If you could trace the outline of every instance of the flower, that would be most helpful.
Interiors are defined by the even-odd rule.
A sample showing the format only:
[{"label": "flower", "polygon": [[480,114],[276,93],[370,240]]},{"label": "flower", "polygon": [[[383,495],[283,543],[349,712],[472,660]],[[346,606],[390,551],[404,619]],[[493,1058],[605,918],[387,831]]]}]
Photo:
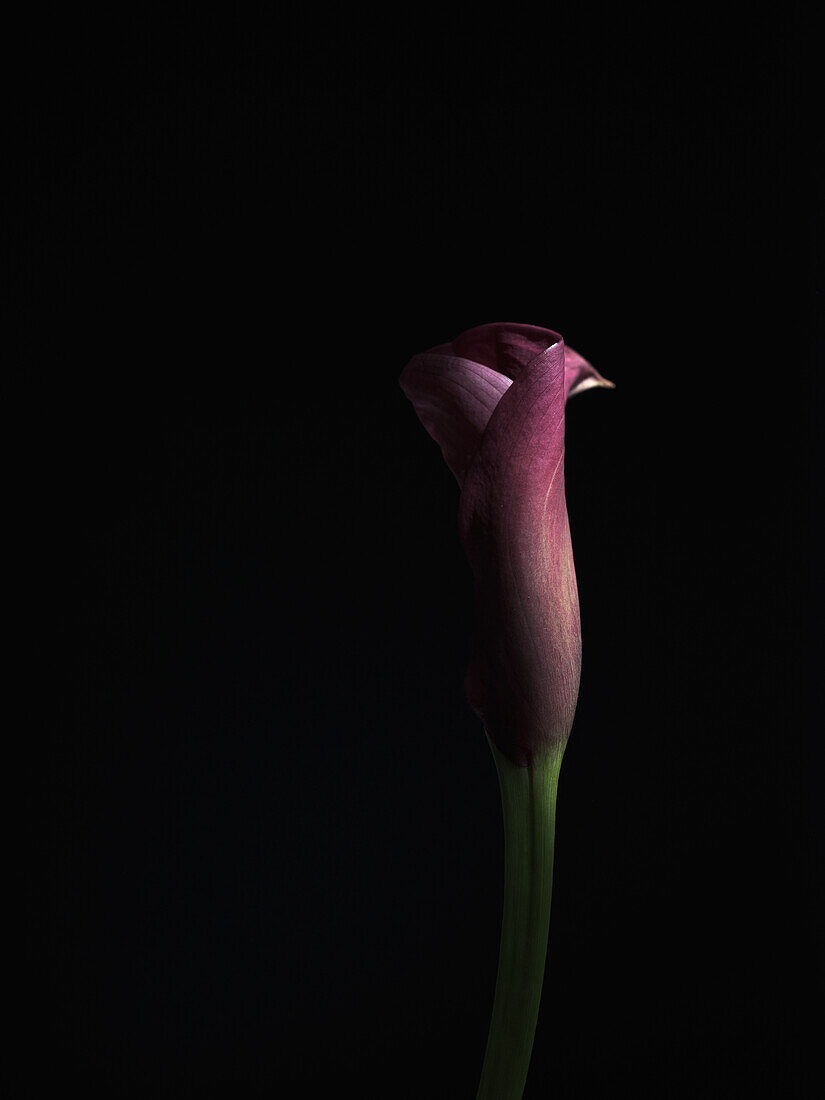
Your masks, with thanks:
[{"label": "flower", "polygon": [[475,579],[476,628],[465,686],[468,701],[483,722],[490,740],[516,765],[527,766],[547,751],[563,750],[570,732],[577,700],[581,665],[581,638],[578,598],[564,488],[564,416],[566,399],[589,388],[612,385],[551,330],[522,324],[494,323],[470,329],[452,341],[412,357],[399,381],[425,428],[438,443],[460,486],[459,533]]}]

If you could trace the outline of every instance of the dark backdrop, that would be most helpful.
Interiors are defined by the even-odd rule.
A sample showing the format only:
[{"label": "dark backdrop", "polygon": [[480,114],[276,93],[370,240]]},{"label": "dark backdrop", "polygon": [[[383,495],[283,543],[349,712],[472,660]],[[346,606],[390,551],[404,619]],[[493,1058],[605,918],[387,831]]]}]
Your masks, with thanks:
[{"label": "dark backdrop", "polygon": [[26,499],[38,668],[55,658],[39,689],[59,712],[36,746],[46,855],[31,865],[48,898],[32,909],[27,942],[46,977],[30,984],[38,1056],[24,1067],[15,1096],[38,1096],[47,1070],[90,1097],[288,1096],[473,1097],[481,1065],[495,980],[502,891],[502,838],[496,775],[481,729],[461,695],[472,617],[470,579],[456,536],[457,486],[396,384],[408,357],[479,323],[504,319],[553,327],[617,385],[573,401],[567,421],[567,491],[582,606],[584,663],[579,709],[561,780],[550,960],[526,1098],[813,1096],[818,1026],[809,1004],[822,964],[819,653],[817,381],[810,364],[804,101],[798,30],[787,13],[724,32],[709,15],[532,17],[431,14],[388,8],[383,15],[329,14],[85,18],[37,28],[17,98],[24,190],[14,214],[24,228],[29,445],[24,464],[35,488]]}]

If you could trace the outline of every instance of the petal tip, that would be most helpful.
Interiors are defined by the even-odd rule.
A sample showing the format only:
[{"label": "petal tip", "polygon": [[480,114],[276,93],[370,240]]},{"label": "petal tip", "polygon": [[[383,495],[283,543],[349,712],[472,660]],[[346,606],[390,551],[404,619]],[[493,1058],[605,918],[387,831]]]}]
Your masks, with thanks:
[{"label": "petal tip", "polygon": [[616,389],[615,383],[597,374],[587,376],[583,376],[572,385],[568,394],[568,399],[586,390],[594,388],[601,388]]}]

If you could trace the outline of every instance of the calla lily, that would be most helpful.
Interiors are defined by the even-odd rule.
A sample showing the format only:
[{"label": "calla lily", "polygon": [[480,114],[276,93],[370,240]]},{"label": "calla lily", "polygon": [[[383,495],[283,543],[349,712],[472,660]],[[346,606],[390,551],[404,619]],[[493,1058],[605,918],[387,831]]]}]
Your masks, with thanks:
[{"label": "calla lily", "polygon": [[439,445],[460,487],[459,534],[475,579],[477,623],[465,686],[469,702],[483,722],[498,769],[505,822],[505,900],[498,982],[478,1100],[520,1100],[529,1067],[545,962],[551,891],[556,791],[561,760],[576,710],[581,664],[581,638],[578,599],[564,488],[564,416],[566,399],[591,387],[613,386],[551,330],[522,324],[488,324],[466,331],[451,342],[412,357],[399,381],[423,425]]}]

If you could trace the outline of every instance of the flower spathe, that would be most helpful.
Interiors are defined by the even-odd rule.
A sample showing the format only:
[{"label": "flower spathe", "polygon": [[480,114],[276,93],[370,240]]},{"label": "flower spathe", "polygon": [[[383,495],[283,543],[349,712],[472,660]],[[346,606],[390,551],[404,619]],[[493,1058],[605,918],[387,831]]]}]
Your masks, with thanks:
[{"label": "flower spathe", "polygon": [[581,665],[581,638],[578,599],[564,488],[564,416],[566,399],[590,387],[613,386],[550,329],[499,322],[470,329],[451,342],[412,357],[399,381],[423,425],[438,443],[460,486],[459,533],[475,579],[476,627],[465,688],[469,702],[481,718],[493,743],[514,763],[528,766],[542,750],[562,748],[570,733],[577,700]]}]

